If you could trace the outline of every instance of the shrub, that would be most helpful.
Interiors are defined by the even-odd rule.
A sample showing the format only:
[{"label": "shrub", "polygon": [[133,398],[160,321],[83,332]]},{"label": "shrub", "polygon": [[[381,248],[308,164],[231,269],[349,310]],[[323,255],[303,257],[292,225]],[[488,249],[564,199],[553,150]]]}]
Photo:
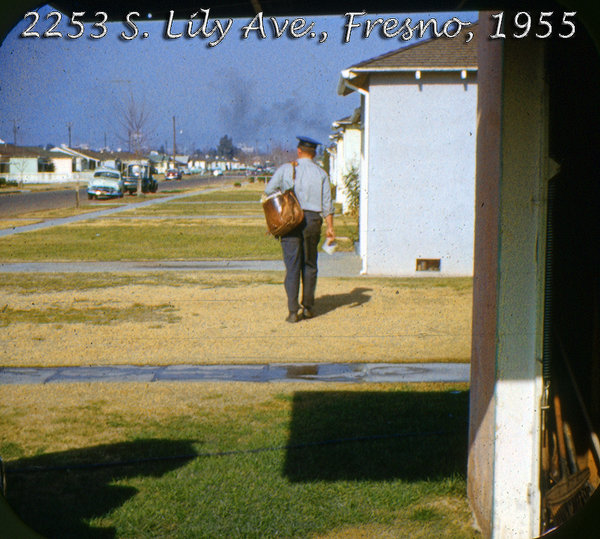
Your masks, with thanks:
[{"label": "shrub", "polygon": [[249,176],[249,183],[254,183],[255,181],[255,177],[251,176],[250,178]]},{"label": "shrub", "polygon": [[234,187],[241,187],[241,183],[239,182],[235,182],[234,185]]},{"label": "shrub", "polygon": [[360,180],[357,167],[352,167],[343,177],[345,186],[348,194],[348,205],[350,213],[355,216],[358,215],[360,192]]},{"label": "shrub", "polygon": [[18,186],[18,182],[15,180],[8,180],[4,177],[0,177],[0,188],[9,187],[14,187]]},{"label": "shrub", "polygon": [[265,183],[266,178],[263,176],[261,176],[257,178],[258,182],[263,183]]}]

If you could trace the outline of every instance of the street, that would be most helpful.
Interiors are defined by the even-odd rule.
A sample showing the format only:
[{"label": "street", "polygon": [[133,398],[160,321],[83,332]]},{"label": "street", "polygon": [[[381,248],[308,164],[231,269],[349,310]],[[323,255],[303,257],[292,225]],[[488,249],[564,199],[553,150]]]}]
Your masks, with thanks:
[{"label": "street", "polygon": [[[75,189],[61,189],[50,191],[29,191],[15,192],[4,194],[0,194],[0,217],[6,217],[18,215],[34,211],[56,209],[76,206],[76,193]],[[86,200],[86,187],[81,187],[79,191],[80,201]]]}]

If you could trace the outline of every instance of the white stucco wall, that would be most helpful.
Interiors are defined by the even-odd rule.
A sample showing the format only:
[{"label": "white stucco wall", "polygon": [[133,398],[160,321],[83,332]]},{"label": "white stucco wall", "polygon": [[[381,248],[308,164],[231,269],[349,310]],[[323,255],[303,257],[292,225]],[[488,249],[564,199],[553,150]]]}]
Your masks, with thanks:
[{"label": "white stucco wall", "polygon": [[[474,199],[477,89],[476,75],[469,73],[467,80],[462,80],[460,72],[430,74],[424,72],[420,81],[412,74],[372,75],[369,86],[368,129],[367,135],[369,152],[366,183],[367,195],[368,212],[361,211],[361,219],[368,215],[368,221],[362,224],[361,248],[365,232],[367,250],[363,253],[363,272],[369,274],[406,275],[473,275]],[[416,272],[416,261],[420,258],[441,260],[441,272]]]},{"label": "white stucco wall", "polygon": [[12,157],[10,160],[10,169],[9,173],[10,179],[19,179],[22,177],[33,174],[37,174],[38,170],[38,161],[37,157]]},{"label": "white stucco wall", "polygon": [[343,172],[343,167],[344,145],[343,137],[340,136],[336,141],[335,151],[332,156],[333,158],[333,166],[331,169],[330,180],[336,187],[336,198],[335,202],[342,203],[343,205],[343,196],[342,192],[343,188],[343,180],[342,176]]},{"label": "white stucco wall", "polygon": [[54,173],[59,174],[72,175],[72,159],[69,157],[64,158],[61,157],[57,158],[51,158],[54,165]]}]

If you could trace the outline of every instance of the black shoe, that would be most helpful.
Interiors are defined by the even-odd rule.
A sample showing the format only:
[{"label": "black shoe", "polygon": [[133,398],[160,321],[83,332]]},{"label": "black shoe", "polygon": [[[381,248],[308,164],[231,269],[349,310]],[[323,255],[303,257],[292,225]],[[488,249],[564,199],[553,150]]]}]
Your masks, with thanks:
[{"label": "black shoe", "polygon": [[308,319],[312,318],[314,315],[312,311],[310,309],[304,308],[302,314],[303,318]]},{"label": "black shoe", "polygon": [[287,318],[286,317],[286,322],[293,323],[294,323],[298,322],[299,318],[297,313],[295,312],[290,312]]}]

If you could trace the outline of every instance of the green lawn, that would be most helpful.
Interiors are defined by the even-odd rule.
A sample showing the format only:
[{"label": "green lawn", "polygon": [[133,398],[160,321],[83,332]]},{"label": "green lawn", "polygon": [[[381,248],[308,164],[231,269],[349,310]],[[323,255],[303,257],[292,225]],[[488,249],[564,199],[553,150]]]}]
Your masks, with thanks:
[{"label": "green lawn", "polygon": [[1,410],[6,426],[0,435],[0,450],[8,462],[8,500],[27,523],[47,537],[310,537],[326,535],[352,537],[475,537],[465,497],[465,476],[468,394],[464,385],[308,385],[283,383],[279,385],[262,384],[104,384],[93,387],[75,384],[51,388],[10,388]]},{"label": "green lawn", "polygon": [[260,203],[256,202],[252,202],[248,203],[244,202],[236,203],[224,202],[193,202],[185,201],[173,202],[143,207],[118,214],[117,217],[126,216],[159,215],[168,216],[191,215],[219,215],[234,216],[243,215],[255,215],[264,220],[264,214]]},{"label": "green lawn", "polygon": [[204,259],[275,259],[281,256],[279,242],[265,234],[266,227],[261,221],[250,223],[231,220],[227,223],[214,220],[129,220],[117,221],[105,219],[49,228],[34,232],[18,234],[0,239],[0,261],[18,261],[81,260],[86,261]]},{"label": "green lawn", "polygon": [[[205,204],[195,204],[187,198],[185,203],[177,201],[136,209],[102,219],[97,219],[8,236],[0,239],[0,260],[5,262],[28,261],[103,261],[136,260],[259,259],[267,260],[281,258],[281,250],[278,241],[266,234],[266,225],[259,203],[241,204],[215,203],[214,199]],[[357,226],[353,217],[338,216],[335,223],[339,251],[352,251],[357,237]],[[235,190],[224,190],[189,198],[194,199],[203,196],[232,201],[239,195],[239,200],[248,200],[249,194]],[[224,216],[220,218],[203,219],[202,215]],[[153,216],[153,219],[135,219],[136,216]],[[230,220],[227,216],[245,216],[249,216]],[[198,215],[198,220],[187,217]],[[186,219],[176,219],[184,214]]]},{"label": "green lawn", "polygon": [[254,184],[254,186],[219,190],[217,191],[211,191],[188,197],[185,200],[189,202],[206,201],[256,201],[259,205],[264,188],[264,184]]}]

